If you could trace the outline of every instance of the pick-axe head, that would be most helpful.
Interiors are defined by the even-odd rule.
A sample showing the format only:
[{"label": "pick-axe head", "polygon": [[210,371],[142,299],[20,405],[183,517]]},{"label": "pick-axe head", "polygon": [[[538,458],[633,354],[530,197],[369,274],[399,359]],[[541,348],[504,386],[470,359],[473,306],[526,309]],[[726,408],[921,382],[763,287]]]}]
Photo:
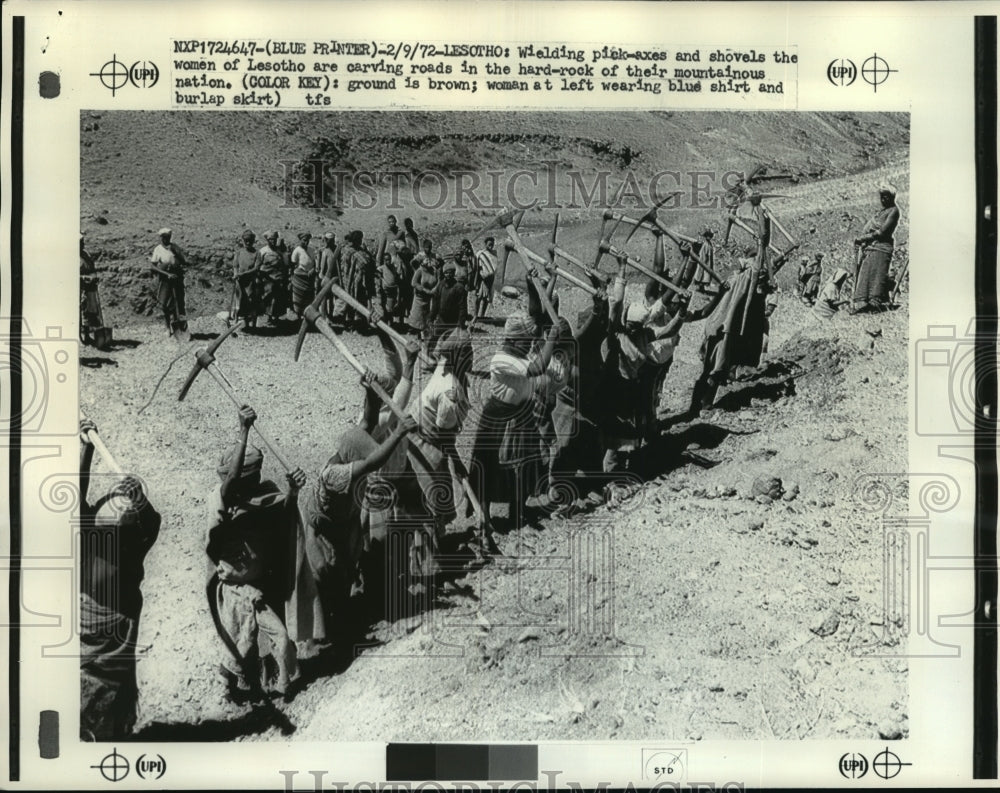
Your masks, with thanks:
[{"label": "pick-axe head", "polygon": [[183,401],[198,374],[215,360],[214,353],[225,340],[244,326],[245,322],[240,320],[221,334],[206,348],[198,350],[195,354],[196,361],[184,383],[178,397],[178,401]]},{"label": "pick-axe head", "polygon": [[477,231],[469,238],[470,242],[489,231],[496,228],[501,228],[505,226],[507,221],[512,222],[515,226],[519,225],[520,221],[524,214],[523,210],[516,212],[511,212],[505,207],[500,213],[489,221]]},{"label": "pick-axe head", "polygon": [[638,221],[628,235],[624,244],[627,245],[631,238],[640,228],[644,224],[656,224],[658,210],[666,203],[682,193],[682,191],[673,191],[661,199],[658,199],[654,204]]}]

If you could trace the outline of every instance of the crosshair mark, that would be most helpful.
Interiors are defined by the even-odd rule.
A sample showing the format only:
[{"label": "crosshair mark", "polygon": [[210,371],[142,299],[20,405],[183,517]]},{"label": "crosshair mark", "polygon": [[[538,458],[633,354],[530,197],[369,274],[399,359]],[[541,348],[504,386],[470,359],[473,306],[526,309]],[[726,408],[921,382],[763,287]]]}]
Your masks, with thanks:
[{"label": "crosshair mark", "polygon": [[864,81],[873,87],[873,92],[877,93],[878,86],[886,82],[890,74],[899,70],[889,68],[888,63],[876,53],[875,53],[863,62],[861,73]]},{"label": "crosshair mark", "polygon": [[898,755],[891,751],[887,748],[879,753],[871,763],[873,769],[876,774],[884,779],[891,779],[898,775],[904,766],[910,766],[912,763],[901,761]]},{"label": "crosshair mark", "polygon": [[115,53],[112,58],[102,66],[99,72],[94,73],[90,73],[90,76],[98,76],[102,84],[112,92],[112,96],[127,84],[129,79],[129,71],[127,66],[118,60]]}]

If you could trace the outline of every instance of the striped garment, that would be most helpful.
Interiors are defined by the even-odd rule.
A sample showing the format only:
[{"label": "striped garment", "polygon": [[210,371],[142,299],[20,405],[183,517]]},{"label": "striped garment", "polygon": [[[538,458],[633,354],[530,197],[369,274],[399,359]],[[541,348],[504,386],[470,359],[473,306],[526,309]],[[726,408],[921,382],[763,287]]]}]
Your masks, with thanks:
[{"label": "striped garment", "polygon": [[496,255],[484,249],[477,254],[476,260],[480,276],[487,279],[495,274],[497,266]]}]

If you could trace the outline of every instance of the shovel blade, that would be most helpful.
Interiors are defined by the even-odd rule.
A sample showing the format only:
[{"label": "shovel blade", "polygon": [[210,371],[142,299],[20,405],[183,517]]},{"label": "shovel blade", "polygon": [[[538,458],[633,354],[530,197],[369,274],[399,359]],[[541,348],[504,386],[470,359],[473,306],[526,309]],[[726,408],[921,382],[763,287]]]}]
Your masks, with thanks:
[{"label": "shovel blade", "polygon": [[180,343],[188,343],[192,339],[186,321],[174,321],[172,324],[172,336],[174,340]]},{"label": "shovel blade", "polygon": [[106,351],[110,349],[113,339],[113,329],[109,327],[100,327],[95,329],[94,334],[94,344],[97,349],[102,351]]}]

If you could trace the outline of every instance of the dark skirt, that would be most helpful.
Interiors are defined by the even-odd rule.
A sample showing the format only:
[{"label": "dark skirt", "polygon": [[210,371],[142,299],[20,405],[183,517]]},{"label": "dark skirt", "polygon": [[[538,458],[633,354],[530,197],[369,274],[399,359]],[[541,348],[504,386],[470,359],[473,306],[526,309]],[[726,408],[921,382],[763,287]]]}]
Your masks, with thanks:
[{"label": "dark skirt", "polygon": [[859,305],[878,304],[888,302],[889,294],[889,282],[888,273],[891,260],[893,254],[892,250],[884,250],[873,247],[866,249],[860,267],[853,297],[855,304]]},{"label": "dark skirt", "polygon": [[506,477],[500,462],[500,451],[505,439],[508,422],[523,416],[531,417],[532,409],[530,401],[513,406],[490,396],[484,405],[475,429],[470,464],[470,478],[477,497],[484,508],[492,501],[507,501],[508,495],[505,491]]},{"label": "dark skirt", "polygon": [[84,287],[81,293],[81,309],[82,327],[91,329],[101,327],[103,324],[101,313],[101,308],[97,285],[89,285]]},{"label": "dark skirt", "polygon": [[182,280],[174,281],[173,282],[161,277],[157,295],[161,309],[165,315],[172,316],[183,317],[185,313],[185,308],[184,301],[185,295],[184,284]]},{"label": "dark skirt", "polygon": [[101,604],[85,593],[80,594],[81,717],[80,721],[81,737],[85,740],[104,740],[124,737],[131,732],[136,720],[137,691],[135,658],[137,653],[138,620],[129,618],[110,607]]},{"label": "dark skirt", "polygon": [[314,281],[313,276],[293,273],[291,277],[291,283],[293,310],[300,315],[304,312],[306,308],[313,300],[315,296]]},{"label": "dark skirt", "polygon": [[279,280],[266,278],[260,281],[260,301],[258,314],[265,314],[277,318],[284,314],[287,304],[287,294],[285,284]]}]

